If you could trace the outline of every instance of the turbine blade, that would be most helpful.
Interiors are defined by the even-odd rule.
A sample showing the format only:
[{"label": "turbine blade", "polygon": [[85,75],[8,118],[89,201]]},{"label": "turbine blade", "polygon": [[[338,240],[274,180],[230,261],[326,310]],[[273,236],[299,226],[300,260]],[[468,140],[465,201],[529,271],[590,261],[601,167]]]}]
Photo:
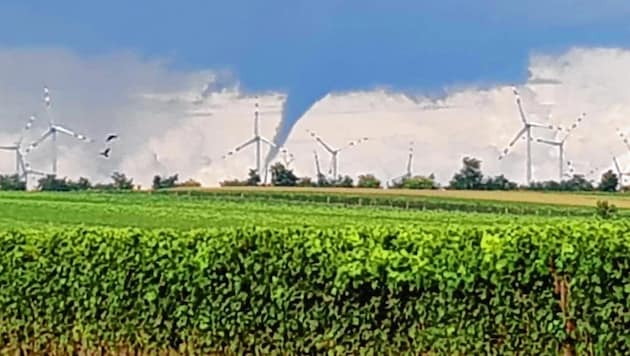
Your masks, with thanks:
[{"label": "turbine blade", "polygon": [[630,142],[628,137],[619,129],[617,129],[618,134],[619,136],[622,140],[626,146],[629,151],[630,151]]},{"label": "turbine blade", "polygon": [[53,126],[55,130],[59,132],[73,137],[79,140],[89,143],[94,142],[91,139],[83,135],[70,130],[64,127],[58,125],[54,125],[56,126]]},{"label": "turbine blade", "polygon": [[0,146],[0,150],[8,150],[6,151],[12,150],[16,150],[19,148],[16,146]]},{"label": "turbine blade", "polygon": [[621,171],[617,158],[614,156],[613,157],[613,162],[616,169],[618,173],[618,175],[621,175],[622,174]]},{"label": "turbine blade", "polygon": [[54,130],[48,129],[39,139],[32,143],[26,148],[25,153],[27,153],[27,154],[37,147],[40,144],[51,135],[52,135],[53,131]]},{"label": "turbine blade", "polygon": [[504,158],[510,151],[510,150],[518,140],[520,137],[524,135],[528,128],[527,126],[526,126],[522,128],[510,142],[507,147],[503,150],[498,159],[500,160]]},{"label": "turbine blade", "polygon": [[32,115],[31,115],[27,121],[24,127],[23,126],[22,132],[19,139],[17,143],[18,146],[22,146],[21,145],[26,134],[31,128],[33,124],[36,119],[36,116]]},{"label": "turbine blade", "polygon": [[528,123],[526,115],[522,105],[522,100],[518,91],[515,86],[514,88],[513,86],[513,93],[515,96],[516,103],[519,111],[520,117],[523,123],[527,125]]},{"label": "turbine blade", "polygon": [[268,139],[264,137],[260,136],[259,139],[264,142],[271,146],[272,147],[277,147],[277,145]]},{"label": "turbine blade", "polygon": [[324,143],[323,139],[314,132],[309,130],[306,131],[311,135],[309,136],[311,136],[325,148],[328,152],[332,154],[335,150],[325,142]]},{"label": "turbine blade", "polygon": [[542,128],[553,130],[554,128],[554,126],[550,124],[544,124],[532,122],[527,123],[528,126]]},{"label": "turbine blade", "polygon": [[545,139],[537,138],[539,139],[536,139],[537,142],[551,145],[555,146],[559,146],[561,143],[562,142],[553,141]]},{"label": "turbine blade", "polygon": [[337,150],[339,151],[344,150],[350,147],[358,145],[368,140],[368,138],[364,137],[363,137],[356,140],[348,142],[346,145],[339,149]]},{"label": "turbine blade", "polygon": [[33,174],[41,176],[47,176],[48,174],[43,172],[29,169],[28,171],[27,169],[28,174]]},{"label": "turbine blade", "polygon": [[237,152],[251,144],[255,143],[257,139],[255,136],[254,138],[253,138],[238,146],[233,150],[233,152]]},{"label": "turbine blade", "polygon": [[586,113],[581,113],[573,124],[567,129],[565,129],[566,133],[565,137],[561,140],[564,142],[568,138],[572,131],[576,129],[579,125],[585,118],[586,117]]},{"label": "turbine blade", "polygon": [[47,108],[50,108],[52,103],[52,102],[49,89],[47,86],[44,86],[44,92],[43,99],[45,104]]}]

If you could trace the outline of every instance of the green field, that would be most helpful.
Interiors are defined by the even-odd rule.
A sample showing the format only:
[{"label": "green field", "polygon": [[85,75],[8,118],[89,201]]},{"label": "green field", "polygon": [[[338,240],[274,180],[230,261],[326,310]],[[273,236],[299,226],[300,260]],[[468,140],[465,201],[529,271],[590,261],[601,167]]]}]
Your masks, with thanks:
[{"label": "green field", "polygon": [[630,327],[630,225],[624,221],[630,211],[622,208],[611,221],[596,217],[595,201],[608,200],[621,206],[626,196],[534,193],[499,194],[492,192],[413,192],[395,191],[273,189],[266,188],[114,193],[84,192],[71,193],[1,192],[0,202],[0,353],[5,354],[331,354],[626,354],[630,352],[627,331]]},{"label": "green field", "polygon": [[295,187],[291,188],[275,187],[255,188],[241,187],[225,187],[223,188],[201,188],[196,190],[208,193],[223,194],[229,192],[267,194],[282,193],[326,195],[358,195],[378,197],[402,197],[410,199],[419,198],[431,198],[443,200],[464,200],[484,202],[522,203],[531,204],[580,207],[593,207],[598,200],[607,200],[621,208],[630,208],[630,195],[622,193],[584,192],[547,192],[525,191],[485,191],[463,190],[417,190],[346,188],[305,188]]},{"label": "green field", "polygon": [[181,192],[156,194],[144,193],[18,193],[10,192],[0,193],[0,228],[71,226],[93,226],[188,229],[216,227],[263,226],[269,227],[296,226],[310,226],[329,227],[370,224],[389,225],[442,225],[455,224],[490,225],[516,221],[535,223],[553,223],[569,217],[590,219],[594,213],[594,207],[562,207],[540,204],[507,202],[503,203],[461,199],[408,196],[388,197],[372,191],[343,191],[339,192],[285,191],[261,189],[257,191],[231,190],[200,192]]}]

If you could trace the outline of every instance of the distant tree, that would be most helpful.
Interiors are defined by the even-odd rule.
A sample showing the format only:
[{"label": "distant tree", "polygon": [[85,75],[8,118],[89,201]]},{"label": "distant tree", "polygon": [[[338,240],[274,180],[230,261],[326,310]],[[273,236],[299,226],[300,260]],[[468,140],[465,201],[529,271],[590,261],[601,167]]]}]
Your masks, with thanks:
[{"label": "distant tree", "polygon": [[533,182],[530,185],[525,188],[529,190],[544,191],[592,191],[595,189],[592,183],[587,180],[583,175],[575,175],[568,180],[564,180],[559,182],[555,181]]},{"label": "distant tree", "polygon": [[15,174],[11,175],[0,175],[0,190],[6,190],[4,191],[13,190],[26,190],[26,183],[21,179],[19,175]]},{"label": "distant tree", "polygon": [[399,189],[415,189],[419,190],[426,189],[433,189],[437,186],[434,179],[432,176],[426,177],[417,175],[419,176],[415,176],[402,179],[401,181],[393,184],[390,188]]},{"label": "distant tree", "polygon": [[246,180],[246,185],[249,186],[256,186],[260,184],[261,182],[261,178],[257,171],[254,169],[250,169],[249,172],[247,182]]},{"label": "distant tree", "polygon": [[619,179],[617,175],[611,170],[609,170],[603,174],[601,178],[601,180],[597,188],[601,191],[609,192],[613,192],[616,191],[619,184]]},{"label": "distant tree", "polygon": [[380,180],[375,177],[374,175],[370,174],[366,174],[364,175],[360,175],[358,178],[357,187],[364,188],[381,188],[381,184]]},{"label": "distant tree", "polygon": [[459,172],[455,174],[450,183],[450,188],[455,189],[463,190],[482,189],[483,187],[482,183],[483,179],[483,175],[481,169],[481,161],[477,159],[469,157],[465,157],[462,162],[463,166]]},{"label": "distant tree", "polygon": [[563,181],[564,184],[567,191],[593,191],[595,188],[591,182],[586,179],[583,175],[575,175],[567,181]]},{"label": "distant tree", "polygon": [[333,181],[329,181],[330,185],[331,186],[335,187],[350,188],[354,187],[354,182],[353,180],[350,176],[346,175],[347,176],[340,177],[337,179]]},{"label": "distant tree", "polygon": [[114,190],[116,189],[112,183],[108,183],[106,184],[102,183],[98,183],[94,185],[92,189],[99,191],[109,191]]},{"label": "distant tree", "polygon": [[126,175],[122,173],[118,172],[114,172],[111,178],[113,181],[112,187],[117,190],[132,190],[134,187],[133,183],[133,179],[126,177]]},{"label": "distant tree", "polygon": [[92,185],[88,178],[82,177],[80,177],[76,185],[79,190],[88,190],[92,188]]},{"label": "distant tree", "polygon": [[180,183],[178,183],[174,186],[181,188],[197,188],[202,186],[203,185],[199,182],[192,179],[188,179],[187,181]]},{"label": "distant tree", "polygon": [[234,180],[227,180],[220,182],[220,186],[223,187],[236,187],[249,186],[248,181],[243,181],[236,179],[232,179]]},{"label": "distant tree", "polygon": [[173,188],[176,186],[178,179],[178,174],[168,177],[164,178],[158,175],[154,176],[152,187],[154,191],[155,190]]},{"label": "distant tree", "polygon": [[315,181],[314,183],[310,177],[302,177],[298,179],[297,186],[302,187],[314,187],[317,185]]},{"label": "distant tree", "polygon": [[485,180],[482,185],[482,189],[487,190],[513,190],[517,189],[518,185],[514,182],[509,181],[504,175],[500,175],[493,178],[491,177]]},{"label": "distant tree", "polygon": [[273,186],[296,186],[298,181],[297,177],[292,170],[287,169],[281,162],[276,163],[270,168],[271,172],[271,182]]},{"label": "distant tree", "polygon": [[42,191],[69,191],[70,189],[66,178],[57,178],[53,175],[48,175],[38,180],[38,189]]},{"label": "distant tree", "polygon": [[11,175],[0,175],[0,190],[9,191],[21,191],[26,190],[26,182],[21,179],[19,175],[15,174]]},{"label": "distant tree", "polygon": [[155,190],[160,189],[161,185],[161,176],[157,175],[155,175],[152,182],[152,188]]}]

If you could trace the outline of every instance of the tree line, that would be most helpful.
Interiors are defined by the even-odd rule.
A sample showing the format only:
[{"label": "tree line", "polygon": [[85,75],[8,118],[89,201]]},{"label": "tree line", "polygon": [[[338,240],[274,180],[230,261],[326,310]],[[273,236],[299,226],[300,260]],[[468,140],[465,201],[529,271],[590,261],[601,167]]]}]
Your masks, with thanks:
[{"label": "tree line", "polygon": [[[535,182],[528,185],[519,185],[502,175],[491,177],[484,175],[481,168],[481,161],[472,157],[465,157],[462,161],[462,167],[452,178],[447,186],[443,187],[436,182],[433,174],[426,176],[419,175],[406,177],[386,184],[388,189],[439,189],[444,188],[456,190],[497,190],[566,191],[600,191],[613,192],[621,188],[619,178],[611,169],[602,174],[600,182],[596,185],[588,180],[583,176],[577,174],[566,180]],[[290,169],[286,167],[280,162],[270,166],[271,180],[269,185],[283,187],[336,187],[349,188],[353,187],[378,189],[383,187],[383,182],[372,174],[359,175],[356,182],[348,175],[333,178],[320,174],[314,180],[310,177],[299,177]],[[111,182],[94,184],[86,178],[80,178],[76,181],[49,175],[38,180],[37,189],[41,191],[124,190],[131,190],[141,188],[133,183],[133,179],[120,172],[114,172],[111,177]],[[202,187],[199,182],[192,180],[180,182],[178,174],[170,176],[155,176],[152,182],[152,189],[187,188]],[[227,180],[220,183],[222,187],[239,186],[262,186],[262,179],[255,169],[250,169],[247,177],[242,180]],[[0,175],[0,190],[26,190],[26,183],[17,175]]]}]

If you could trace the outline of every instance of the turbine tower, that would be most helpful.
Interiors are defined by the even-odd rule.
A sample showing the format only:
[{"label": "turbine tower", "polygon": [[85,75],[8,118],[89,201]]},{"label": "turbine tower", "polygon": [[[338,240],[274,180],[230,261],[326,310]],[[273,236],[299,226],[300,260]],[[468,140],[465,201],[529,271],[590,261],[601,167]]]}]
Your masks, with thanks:
[{"label": "turbine tower", "polygon": [[613,156],[613,160],[614,166],[617,172],[618,178],[619,176],[618,183],[618,190],[621,190],[623,187],[624,177],[626,177],[630,175],[630,173],[628,172],[623,173],[616,157],[617,156]]},{"label": "turbine tower", "polygon": [[256,171],[259,176],[262,177],[261,164],[261,145],[264,143],[271,147],[275,148],[276,146],[272,141],[260,135],[259,124],[259,108],[258,97],[256,97],[255,109],[254,120],[254,136],[250,139],[244,143],[238,146],[233,150],[224,155],[223,158],[224,159],[235,154],[241,150],[255,143],[256,151]]},{"label": "turbine tower", "polygon": [[414,143],[412,142],[410,142],[410,144],[408,156],[407,169],[406,173],[405,178],[411,178],[412,174],[413,157],[414,153]]},{"label": "turbine tower", "polygon": [[49,126],[48,128],[37,141],[33,142],[24,152],[28,153],[40,145],[45,140],[50,137],[52,142],[52,175],[57,176],[57,163],[58,157],[57,137],[58,133],[64,134],[73,137],[78,140],[88,143],[94,142],[91,139],[81,134],[75,132],[65,127],[55,123],[51,114],[52,101],[48,87],[44,86],[44,96],[43,98],[48,118]]},{"label": "turbine tower", "polygon": [[329,174],[332,174],[333,179],[337,179],[339,171],[339,162],[338,157],[340,152],[348,148],[355,146],[368,140],[368,137],[363,137],[357,140],[351,141],[344,146],[335,149],[328,144],[319,136],[313,131],[307,130],[308,133],[327,151],[331,154],[331,161],[329,170]]},{"label": "turbine tower", "polygon": [[[565,150],[564,146],[568,138],[573,130],[577,128],[580,123],[582,122],[586,115],[585,113],[582,113],[572,125],[569,129],[564,130],[566,133],[564,137],[560,140],[551,140],[539,138],[538,137],[537,142],[545,144],[556,147],[558,147],[559,153],[559,179],[562,180],[564,176],[564,160]],[[563,131],[562,127],[557,131]]]},{"label": "turbine tower", "polygon": [[401,181],[405,180],[403,179],[411,178],[413,174],[412,171],[413,160],[414,150],[414,142],[410,142],[410,145],[408,151],[408,157],[406,167],[406,173],[401,176],[395,178],[391,180],[393,184]]},{"label": "turbine tower", "polygon": [[15,174],[19,176],[23,175],[25,171],[24,166],[24,155],[22,152],[22,143],[26,134],[30,129],[36,119],[35,115],[31,115],[27,121],[18,140],[11,145],[4,146],[0,146],[0,150],[9,151],[15,151],[16,167],[16,172]]},{"label": "turbine tower", "polygon": [[531,146],[532,137],[531,130],[534,127],[553,129],[553,125],[546,125],[529,121],[523,108],[522,101],[518,91],[514,86],[513,91],[521,120],[523,124],[522,129],[518,131],[514,138],[502,152],[498,159],[501,160],[510,152],[510,149],[524,134],[527,142],[527,150],[526,175],[528,185],[532,180],[532,169]]},{"label": "turbine tower", "polygon": [[317,153],[315,150],[313,151],[315,164],[317,175],[318,180],[322,175],[320,167],[319,158]]}]

